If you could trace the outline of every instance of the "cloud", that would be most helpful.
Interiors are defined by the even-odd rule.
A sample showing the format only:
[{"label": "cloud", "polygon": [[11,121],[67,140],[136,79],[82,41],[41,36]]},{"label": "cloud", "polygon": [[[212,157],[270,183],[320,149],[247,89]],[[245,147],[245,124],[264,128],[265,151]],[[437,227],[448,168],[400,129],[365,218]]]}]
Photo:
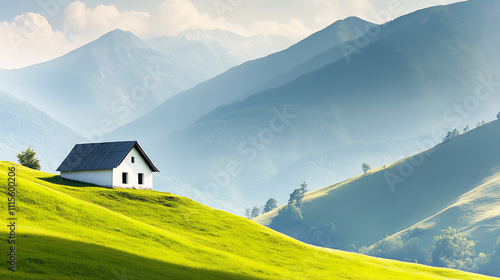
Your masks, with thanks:
[{"label": "cloud", "polygon": [[247,31],[247,33],[253,35],[257,34],[278,35],[284,36],[293,39],[298,40],[310,35],[313,31],[305,26],[300,20],[296,19],[292,19],[287,23],[279,23],[276,21],[258,21],[252,24]]},{"label": "cloud", "polygon": [[120,10],[115,5],[99,5],[91,7],[81,1],[75,1],[68,4],[62,13],[62,25],[56,31],[43,15],[35,13],[27,13],[18,16],[11,21],[0,22],[0,37],[9,39],[0,40],[0,68],[19,68],[56,58],[70,51],[94,40],[106,33],[117,28],[130,31],[140,37],[145,39],[167,35],[172,36],[189,29],[198,29],[207,30],[220,28],[246,36],[251,36],[259,34],[280,35],[297,40],[301,39],[315,31],[307,27],[300,19],[274,19],[257,21],[245,26],[238,25],[219,15],[211,15],[201,11],[189,0],[165,0],[149,13],[144,11]]},{"label": "cloud", "polygon": [[0,41],[0,68],[8,69],[15,68],[19,68],[49,60],[59,56],[73,49],[74,45],[68,41],[63,33],[58,31],[54,31],[44,16],[34,13],[27,13],[15,17],[11,22],[6,21],[0,22],[0,34],[4,39]]},{"label": "cloud", "polygon": [[226,23],[222,18],[214,18],[205,13],[201,13],[189,0],[166,0],[158,8],[154,18],[154,26],[152,29],[156,30],[154,36],[171,35],[175,35],[187,29],[209,29],[222,28],[226,26],[230,27],[230,24]]},{"label": "cloud", "polygon": [[373,20],[373,11],[375,10],[373,6],[369,0],[346,0],[322,1],[316,0],[314,2],[317,7],[319,12],[314,19],[321,26],[326,26],[332,23],[337,20],[346,18],[352,16],[356,16],[366,20]]},{"label": "cloud", "polygon": [[68,35],[72,41],[77,42],[88,41],[93,40],[104,34],[117,28],[130,31],[136,34],[144,34],[150,27],[150,14],[146,12],[136,11],[119,11],[114,5],[99,5],[92,9],[80,1],[76,1],[69,4],[64,12],[64,30]]}]

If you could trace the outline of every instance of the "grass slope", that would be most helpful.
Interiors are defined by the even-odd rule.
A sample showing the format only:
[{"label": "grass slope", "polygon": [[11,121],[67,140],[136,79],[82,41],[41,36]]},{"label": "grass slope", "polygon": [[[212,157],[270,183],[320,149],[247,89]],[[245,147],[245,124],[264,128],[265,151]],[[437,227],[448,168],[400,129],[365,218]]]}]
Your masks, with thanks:
[{"label": "grass slope", "polygon": [[[448,143],[440,144],[433,148],[385,167],[373,170],[366,176],[361,175],[345,181],[306,194],[302,212],[304,220],[300,227],[290,225],[279,230],[288,234],[296,234],[302,241],[313,235],[319,226],[334,222],[337,241],[342,249],[349,249],[352,243],[358,248],[370,245],[383,239],[388,235],[407,233],[418,227],[420,231],[414,231],[412,236],[419,236],[424,247],[431,247],[433,236],[439,234],[442,229],[452,226],[476,242],[478,251],[489,252],[500,234],[500,211],[498,207],[500,203],[499,189],[500,147],[500,121],[494,121],[459,136]],[[272,223],[277,214],[276,210],[256,218],[256,222],[273,227]],[[392,191],[387,179],[399,180]],[[314,244],[314,240],[305,240]]]},{"label": "grass slope", "polygon": [[[450,270],[440,269],[373,258],[309,246],[282,235],[248,220],[220,211],[216,211],[185,198],[160,192],[99,188],[62,179],[51,174],[30,170],[9,162],[0,162],[0,185],[3,191],[0,199],[2,221],[7,220],[7,167],[16,166],[17,174],[17,271],[13,273],[8,271],[4,262],[4,269],[0,270],[0,279],[201,279],[459,279],[491,279],[486,277]],[[6,254],[8,244],[4,240],[0,248]],[[7,237],[7,228],[2,226],[1,235]]]}]

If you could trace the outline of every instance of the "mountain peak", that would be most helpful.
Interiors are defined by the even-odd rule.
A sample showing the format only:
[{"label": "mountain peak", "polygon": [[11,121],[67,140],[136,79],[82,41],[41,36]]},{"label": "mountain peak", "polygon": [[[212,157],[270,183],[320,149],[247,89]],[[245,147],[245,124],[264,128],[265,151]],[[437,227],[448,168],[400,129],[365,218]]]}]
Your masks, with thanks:
[{"label": "mountain peak", "polygon": [[116,29],[104,34],[95,41],[95,42],[108,40],[112,41],[116,43],[123,43],[131,40],[136,42],[137,43],[143,44],[143,43],[136,35],[129,31],[125,31],[121,29]]}]

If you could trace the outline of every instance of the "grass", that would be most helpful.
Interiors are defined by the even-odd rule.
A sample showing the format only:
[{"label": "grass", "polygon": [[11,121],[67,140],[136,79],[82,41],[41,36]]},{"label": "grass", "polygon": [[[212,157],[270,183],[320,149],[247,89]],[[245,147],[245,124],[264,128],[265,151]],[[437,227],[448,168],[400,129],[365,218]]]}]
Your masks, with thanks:
[{"label": "grass", "polygon": [[[423,222],[427,225],[426,230],[418,235],[422,248],[429,249],[433,242],[433,237],[449,226],[465,232],[468,239],[476,241],[476,251],[490,253],[500,233],[499,212],[496,208],[500,200],[496,178],[500,176],[500,159],[498,155],[500,151],[500,121],[494,121],[472,130],[459,136],[448,143],[438,145],[428,150],[385,166],[369,171],[367,175],[360,175],[339,183],[306,193],[302,209],[303,221],[299,227],[292,224],[279,229],[287,233],[295,232],[300,239],[313,243],[311,236],[319,226],[331,223],[335,224],[335,237],[341,249],[348,250],[352,244],[358,249],[364,246],[369,246],[387,237],[414,227],[421,227]],[[279,210],[274,210],[256,218],[256,222],[267,226],[271,225]],[[391,187],[388,180],[390,174],[397,183]],[[446,209],[454,211],[442,211]]]},{"label": "grass", "polygon": [[[9,162],[0,162],[0,185],[3,191],[0,199],[2,221],[7,220],[7,168],[12,166],[17,168],[17,201],[17,271],[13,273],[7,270],[8,243],[4,240],[0,248],[5,259],[0,274],[1,279],[201,279],[492,279],[487,277],[455,271],[373,258],[356,254],[324,249],[306,245],[246,219],[206,207],[188,199],[171,194],[149,191],[98,188],[88,185],[66,180],[51,174],[30,170]],[[7,226],[1,228],[1,235],[7,237]]]}]

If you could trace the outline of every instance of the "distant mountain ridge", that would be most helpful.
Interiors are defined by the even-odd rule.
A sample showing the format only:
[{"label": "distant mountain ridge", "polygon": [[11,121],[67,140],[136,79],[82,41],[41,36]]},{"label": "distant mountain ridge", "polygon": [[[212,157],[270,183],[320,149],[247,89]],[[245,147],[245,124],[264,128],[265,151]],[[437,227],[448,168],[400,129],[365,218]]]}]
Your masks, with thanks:
[{"label": "distant mountain ridge", "polygon": [[167,98],[193,85],[195,77],[184,67],[172,63],[163,54],[151,49],[132,33],[119,30],[115,30],[90,43],[54,60],[21,69],[7,71],[0,75],[0,80],[4,88],[16,96],[29,100],[35,106],[77,132],[86,135],[103,126],[107,132],[146,113]]},{"label": "distant mountain ridge", "polygon": [[[142,135],[155,135],[144,140],[155,150],[159,151],[157,160],[171,176],[184,182],[182,187],[164,186],[184,194],[187,185],[212,196],[211,202],[214,207],[221,201],[239,207],[239,214],[248,206],[263,204],[270,196],[282,201],[288,200],[288,192],[297,184],[308,178],[311,167],[307,164],[314,161],[325,176],[320,180],[313,179],[315,188],[356,174],[362,161],[381,166],[422,149],[421,140],[431,139],[434,144],[451,128],[463,129],[467,124],[472,125],[497,113],[500,97],[493,93],[500,67],[488,57],[494,57],[500,45],[493,27],[499,24],[495,11],[500,7],[497,1],[471,1],[425,9],[402,17],[380,27],[380,37],[371,38],[371,43],[347,59],[343,55],[342,46],[354,45],[356,38],[349,41],[332,41],[341,45],[328,46],[314,43],[316,37],[339,31],[339,22],[284,51],[256,61],[246,63],[171,99],[144,117],[118,130],[114,137],[125,138],[133,131],[140,131]],[[249,91],[260,81],[264,85],[297,69],[307,71],[279,85],[256,92]],[[274,62],[287,58],[293,59],[305,44],[324,47],[301,61],[288,61],[287,67]],[[293,117],[282,130],[269,132],[270,122],[276,118],[276,111],[284,113],[285,107]],[[328,54],[336,54],[322,65],[317,59]],[[239,167],[236,172],[228,172],[228,165]],[[456,108],[469,108],[462,116]],[[200,117],[205,112],[216,106],[220,107]],[[221,96],[229,103],[222,107]],[[237,99],[236,94],[243,100],[230,103]],[[352,151],[352,147],[366,147]],[[313,60],[313,64],[301,68]]]},{"label": "distant mountain ridge", "polygon": [[[254,94],[279,77],[319,54],[333,47],[337,47],[348,40],[355,39],[359,31],[375,25],[358,18],[351,17],[344,20],[339,20],[328,27],[311,35],[307,38],[282,51],[251,61],[230,69],[221,75],[202,83],[193,88],[188,90],[164,103],[147,115],[128,125],[123,126],[110,135],[110,139],[117,139],[129,137],[131,130],[138,131],[140,135],[150,135],[158,130],[148,125],[157,121],[161,121],[162,132],[164,135],[184,128],[219,106],[226,105],[243,99]],[[292,80],[304,72],[299,72],[287,78]],[[149,137],[143,141],[153,141]],[[291,81],[285,78],[285,82]],[[284,82],[281,78],[279,83]]]},{"label": "distant mountain ridge", "polygon": [[[2,88],[17,96],[25,99],[60,122],[87,138],[101,139],[103,135],[147,113],[167,99],[184,90],[188,89],[225,70],[240,63],[247,57],[264,55],[289,44],[287,40],[277,37],[266,37],[252,43],[257,38],[245,38],[223,30],[209,31],[191,31],[172,39],[168,43],[159,42],[155,44],[163,53],[152,48],[146,43],[130,32],[117,29],[63,56],[50,61],[20,69],[0,71],[0,81]],[[239,53],[238,47],[247,47]],[[252,53],[251,49],[257,46],[258,50]]]},{"label": "distant mountain ridge", "polygon": [[244,62],[266,56],[272,53],[283,50],[291,45],[292,41],[284,37],[259,35],[250,37],[244,37],[231,32],[219,29],[211,30],[187,30],[173,37],[168,36],[150,39],[146,42],[152,47],[180,64],[190,65],[195,73],[199,73],[200,77],[200,83],[226,71],[230,68],[238,65]]},{"label": "distant mountain ridge", "polygon": [[54,172],[58,165],[66,156],[67,150],[71,149],[76,142],[81,141],[80,137],[68,128],[59,123],[27,102],[19,99],[5,92],[0,90],[0,158],[12,161],[17,162],[16,154],[17,154],[31,146],[36,153],[39,159],[43,170]]}]

